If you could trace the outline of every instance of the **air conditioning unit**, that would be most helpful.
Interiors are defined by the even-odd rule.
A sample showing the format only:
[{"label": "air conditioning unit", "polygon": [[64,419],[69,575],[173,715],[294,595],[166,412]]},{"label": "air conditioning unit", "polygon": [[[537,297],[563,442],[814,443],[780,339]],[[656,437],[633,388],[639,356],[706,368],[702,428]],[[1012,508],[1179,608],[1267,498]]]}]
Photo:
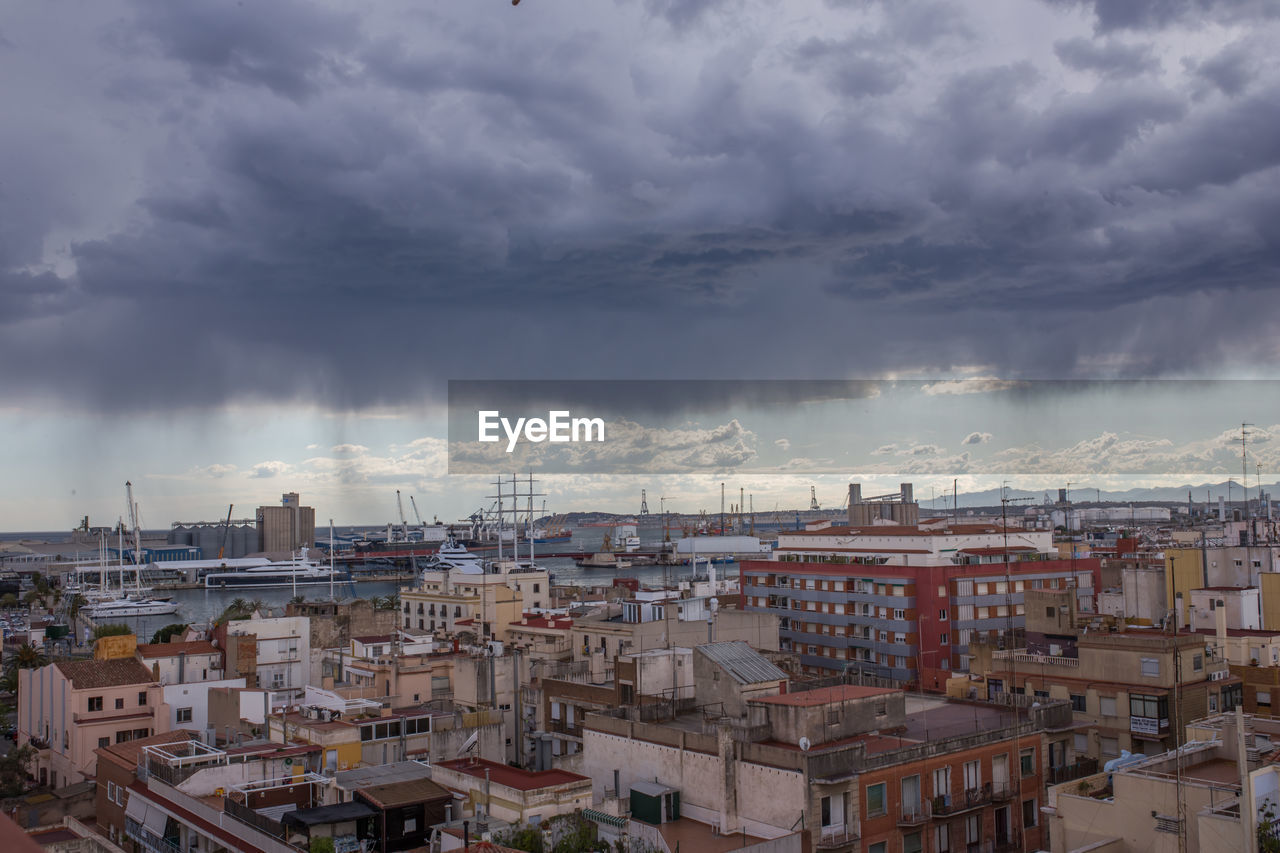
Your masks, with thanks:
[{"label": "air conditioning unit", "polygon": [[1219,670],[1210,673],[1210,681],[1217,681],[1224,680],[1229,677],[1229,672],[1225,670]]}]

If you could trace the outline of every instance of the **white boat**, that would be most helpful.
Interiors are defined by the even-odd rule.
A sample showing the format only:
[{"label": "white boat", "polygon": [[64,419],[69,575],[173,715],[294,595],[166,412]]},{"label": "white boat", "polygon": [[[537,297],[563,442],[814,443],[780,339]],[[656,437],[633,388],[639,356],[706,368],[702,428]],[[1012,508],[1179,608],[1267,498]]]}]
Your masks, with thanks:
[{"label": "white boat", "polygon": [[105,554],[105,536],[101,541],[99,572],[101,587],[96,593],[86,588],[80,593],[90,600],[81,610],[95,620],[142,616],[172,614],[178,611],[178,605],[169,600],[150,596],[141,588],[141,535],[136,504],[133,500],[131,483],[126,481],[126,492],[134,538],[134,562],[132,566],[135,588],[131,593],[125,589],[125,566],[123,562],[123,520],[120,526],[120,588],[117,592],[109,587]]},{"label": "white boat", "polygon": [[350,574],[345,571],[323,566],[306,558],[307,549],[303,548],[300,556],[288,561],[278,561],[236,570],[207,573],[204,578],[206,588],[224,589],[290,587],[336,583],[348,583],[351,579]]},{"label": "white boat", "polygon": [[424,568],[424,571],[456,571],[466,574],[484,574],[484,569],[483,559],[480,555],[469,552],[465,547],[451,539],[441,546]]},{"label": "white boat", "polygon": [[170,614],[177,612],[178,606],[172,602],[136,595],[129,595],[113,599],[106,599],[85,607],[81,610],[95,620],[100,619],[122,618],[140,616]]}]

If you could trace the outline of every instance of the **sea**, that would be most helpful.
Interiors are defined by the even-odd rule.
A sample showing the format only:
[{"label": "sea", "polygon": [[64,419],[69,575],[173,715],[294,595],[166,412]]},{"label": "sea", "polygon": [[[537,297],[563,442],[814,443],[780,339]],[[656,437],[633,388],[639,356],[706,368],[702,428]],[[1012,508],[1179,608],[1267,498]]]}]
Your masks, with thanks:
[{"label": "sea", "polygon": [[[599,550],[604,536],[612,531],[610,527],[580,527],[574,529],[570,541],[535,546],[536,564],[548,569],[555,584],[585,586],[608,585],[617,577],[635,578],[644,586],[660,586],[664,580],[672,582],[693,577],[691,566],[635,566],[623,569],[605,568],[586,569],[575,566],[575,558],[544,556],[551,554],[580,553],[585,556]],[[257,600],[272,615],[281,615],[286,604],[295,594],[291,588],[270,589],[211,590],[201,589],[167,590],[161,593],[179,606],[178,614],[135,617],[110,621],[129,625],[140,638],[149,638],[158,628],[177,623],[206,623],[217,617],[236,599]],[[389,580],[361,581],[338,585],[334,591],[337,599],[363,598],[368,599],[395,594],[398,589],[413,585],[412,577],[407,573],[403,583]],[[54,543],[71,541],[67,532],[34,532],[0,533],[0,542],[26,540]],[[655,550],[665,538],[660,524],[638,526],[642,550]],[[297,593],[313,600],[328,600],[328,585],[301,587]],[[716,565],[717,572],[737,573],[736,566]],[[164,535],[167,531],[144,531],[144,538]],[[366,528],[338,528],[334,531],[339,534]],[[94,548],[83,557],[96,558],[98,551]],[[679,539],[680,531],[672,531],[671,539]],[[527,545],[521,545],[521,557],[527,554]],[[488,551],[485,556],[496,557],[496,552]],[[700,572],[705,575],[707,567],[703,565]]]}]

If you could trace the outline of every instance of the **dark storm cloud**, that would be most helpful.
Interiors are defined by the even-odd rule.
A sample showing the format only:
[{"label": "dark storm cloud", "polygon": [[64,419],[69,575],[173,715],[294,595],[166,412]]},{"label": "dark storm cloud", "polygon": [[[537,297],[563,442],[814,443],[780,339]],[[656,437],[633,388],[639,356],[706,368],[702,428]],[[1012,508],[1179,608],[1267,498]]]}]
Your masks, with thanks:
[{"label": "dark storm cloud", "polygon": [[1158,71],[1160,67],[1159,60],[1154,56],[1150,45],[1131,45],[1109,40],[1098,40],[1079,37],[1054,43],[1055,54],[1064,65],[1079,71],[1093,71],[1108,77],[1120,79]]},{"label": "dark storm cloud", "polygon": [[1228,46],[1217,54],[1196,66],[1195,73],[1228,96],[1240,95],[1257,76],[1259,72],[1259,61],[1248,45],[1241,41]]},{"label": "dark storm cloud", "polygon": [[350,49],[358,39],[358,19],[353,15],[336,15],[318,6],[291,0],[278,0],[269,4],[250,3],[218,4],[203,2],[177,5],[159,0],[141,0],[135,21],[139,35],[153,39],[163,53],[183,66],[194,81],[203,85],[238,84],[261,86],[290,99],[304,98],[340,74],[332,61],[337,54]]},{"label": "dark storm cloud", "polygon": [[1185,23],[1195,24],[1211,21],[1230,23],[1279,17],[1280,11],[1271,0],[1047,0],[1053,5],[1068,7],[1082,7],[1092,10],[1099,31],[1154,29]]},{"label": "dark storm cloud", "polygon": [[[103,407],[174,408],[256,397],[346,408],[442,397],[445,378],[846,377],[915,371],[933,376],[963,365],[1031,375],[1209,369],[1232,355],[1212,342],[1177,354],[1159,328],[1181,324],[1186,299],[1235,335],[1271,340],[1270,289],[1280,269],[1277,178],[1280,83],[1266,58],[1267,32],[1202,49],[1188,65],[1155,63],[1169,48],[1156,31],[1140,46],[1085,34],[1089,24],[1061,4],[1032,5],[1044,50],[1013,50],[1022,37],[976,9],[920,2],[745,6],[674,1],[608,4],[432,4],[333,15],[304,4],[140,3],[100,11],[107,21],[79,35],[99,78],[60,78],[38,42],[5,28],[19,48],[0,52],[0,73],[49,71],[48,94],[7,90],[14,132],[0,137],[0,155],[15,167],[0,186],[1,360],[25,365],[0,379],[7,395],[53,388]],[[1197,16],[1244,21],[1246,5],[1194,3],[1146,17],[1174,23]],[[81,99],[57,115],[41,106],[71,93]],[[1220,308],[1247,291],[1259,310]],[[110,382],[126,365],[141,381]]]}]

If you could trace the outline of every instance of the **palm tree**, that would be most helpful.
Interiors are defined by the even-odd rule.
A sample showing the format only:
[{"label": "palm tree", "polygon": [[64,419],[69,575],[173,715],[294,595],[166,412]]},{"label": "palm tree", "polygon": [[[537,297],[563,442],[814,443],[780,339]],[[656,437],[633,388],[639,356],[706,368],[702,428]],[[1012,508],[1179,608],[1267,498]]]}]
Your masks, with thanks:
[{"label": "palm tree", "polygon": [[245,599],[237,597],[229,605],[228,610],[232,610],[238,613],[243,613],[247,606],[247,602]]},{"label": "palm tree", "polygon": [[88,605],[88,600],[81,594],[75,593],[69,601],[67,611],[70,618],[75,619],[83,606]]}]

